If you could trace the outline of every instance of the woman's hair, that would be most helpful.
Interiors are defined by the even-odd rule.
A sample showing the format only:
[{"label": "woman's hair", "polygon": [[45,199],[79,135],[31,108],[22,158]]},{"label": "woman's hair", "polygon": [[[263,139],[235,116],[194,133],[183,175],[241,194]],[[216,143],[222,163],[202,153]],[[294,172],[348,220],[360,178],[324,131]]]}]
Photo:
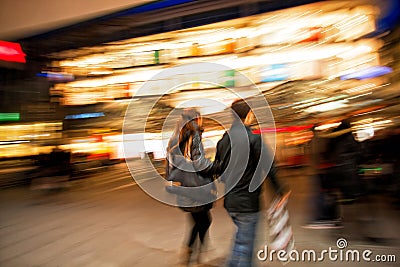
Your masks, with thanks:
[{"label": "woman's hair", "polygon": [[185,148],[186,144],[190,139],[196,131],[200,131],[202,130],[195,119],[200,118],[200,114],[196,109],[191,108],[189,109],[185,109],[182,113],[180,118],[176,126],[173,137],[170,139],[169,149],[172,150],[178,146],[182,154],[186,153],[185,152]]},{"label": "woman's hair", "polygon": [[178,143],[180,149],[182,153],[185,153],[185,147],[190,138],[196,131],[200,131],[201,130],[196,120],[198,118],[200,118],[200,114],[197,110],[193,109],[185,109],[181,115],[181,121],[178,125],[178,127],[180,127]]}]

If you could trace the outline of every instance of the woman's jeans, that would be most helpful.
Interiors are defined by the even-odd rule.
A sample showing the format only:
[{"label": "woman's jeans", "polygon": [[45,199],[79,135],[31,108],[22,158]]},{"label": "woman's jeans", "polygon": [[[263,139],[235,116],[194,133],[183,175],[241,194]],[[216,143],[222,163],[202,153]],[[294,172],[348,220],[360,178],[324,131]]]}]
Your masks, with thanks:
[{"label": "woman's jeans", "polygon": [[230,212],[229,214],[237,228],[235,240],[232,253],[228,263],[228,267],[248,267],[253,266],[253,253],[254,249],[255,239],[257,224],[259,220],[260,212],[252,213],[238,213]]}]

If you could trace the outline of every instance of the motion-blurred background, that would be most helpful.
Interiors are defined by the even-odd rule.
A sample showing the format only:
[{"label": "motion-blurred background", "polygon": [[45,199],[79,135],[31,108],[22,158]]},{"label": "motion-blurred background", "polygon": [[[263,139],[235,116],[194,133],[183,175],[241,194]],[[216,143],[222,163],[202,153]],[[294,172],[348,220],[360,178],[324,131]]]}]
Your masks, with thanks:
[{"label": "motion-blurred background", "polygon": [[[36,178],[58,176],[78,177],[83,173],[115,166],[126,158],[141,159],[148,155],[162,174],[165,155],[164,145],[170,134],[161,133],[165,117],[175,108],[196,107],[206,116],[210,114],[219,118],[220,122],[205,119],[204,145],[211,158],[214,147],[224,130],[220,123],[230,116],[226,110],[215,105],[215,100],[227,107],[237,98],[229,89],[246,93],[255,84],[268,102],[274,116],[275,126],[260,129],[266,138],[276,134],[276,162],[281,169],[299,171],[296,177],[307,175],[310,162],[310,142],[316,132],[330,132],[345,119],[351,123],[351,131],[363,149],[358,175],[379,185],[379,191],[391,196],[385,203],[396,201],[398,207],[400,187],[399,163],[400,89],[400,3],[396,0],[313,1],[309,0],[261,0],[241,1],[237,0],[89,1],[50,1],[44,0],[22,1],[0,0],[0,187],[31,185]],[[200,68],[158,79],[156,75],[175,66],[199,62],[223,64],[231,69],[218,72]],[[93,185],[103,185],[113,178],[113,174],[94,174]],[[123,122],[128,105],[135,110],[135,115]],[[301,179],[294,182],[298,189],[308,183]],[[201,83],[201,77],[207,77],[215,83]],[[132,148],[124,153],[123,140]],[[145,150],[137,143],[144,139],[146,143]],[[145,108],[155,103],[150,113]],[[117,185],[119,191],[127,185]],[[166,88],[171,88],[168,94],[164,94]],[[145,83],[147,90],[140,90]],[[142,132],[145,121],[146,131]]]},{"label": "motion-blurred background", "polygon": [[[7,42],[2,43],[1,80],[0,155],[1,159],[25,157],[49,152],[56,145],[63,145],[74,153],[100,154],[111,159],[122,159],[121,137],[124,114],[128,103],[137,106],[137,120],[142,122],[141,106],[156,101],[156,105],[148,121],[149,139],[158,142],[163,118],[175,107],[183,107],[182,101],[200,97],[217,100],[227,105],[236,97],[228,92],[228,88],[245,91],[250,81],[242,79],[238,72],[242,73],[258,86],[272,108],[277,129],[277,159],[280,165],[296,165],[305,163],[308,143],[312,136],[310,128],[316,124],[328,129],[344,118],[351,118],[354,133],[359,140],[389,138],[398,133],[399,113],[398,97],[399,17],[399,1],[304,1],[181,1],[118,1],[112,4],[106,1],[80,3],[72,1],[67,2],[34,1],[28,2],[2,1],[0,38]],[[233,69],[219,73],[211,73],[206,70],[196,70],[160,80],[152,79],[156,74],[170,67],[193,62],[211,62],[225,65]],[[211,76],[219,86],[189,82],[205,75]],[[197,104],[203,114],[219,112],[211,105],[203,102]],[[21,56],[7,57],[8,49],[14,49],[10,41],[14,41]],[[166,87],[170,88],[188,81],[185,86],[179,86],[158,101]],[[156,157],[163,157],[162,151],[134,151],[135,156],[145,152],[154,152]],[[131,119],[129,128],[134,140],[136,119]],[[137,94],[138,89],[146,82],[150,84],[148,91]]]}]

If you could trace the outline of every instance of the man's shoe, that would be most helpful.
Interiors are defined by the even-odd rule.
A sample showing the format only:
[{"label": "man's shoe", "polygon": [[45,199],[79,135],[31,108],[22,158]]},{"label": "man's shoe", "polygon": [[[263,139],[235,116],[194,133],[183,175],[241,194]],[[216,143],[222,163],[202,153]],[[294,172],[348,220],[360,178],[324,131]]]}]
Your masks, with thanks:
[{"label": "man's shoe", "polygon": [[356,200],[355,198],[341,198],[343,199],[339,199],[338,202],[339,204],[344,205],[349,205],[353,204]]},{"label": "man's shoe", "polygon": [[343,228],[342,220],[340,219],[337,219],[333,220],[320,220],[314,221],[302,226],[303,228],[308,229],[336,229]]}]

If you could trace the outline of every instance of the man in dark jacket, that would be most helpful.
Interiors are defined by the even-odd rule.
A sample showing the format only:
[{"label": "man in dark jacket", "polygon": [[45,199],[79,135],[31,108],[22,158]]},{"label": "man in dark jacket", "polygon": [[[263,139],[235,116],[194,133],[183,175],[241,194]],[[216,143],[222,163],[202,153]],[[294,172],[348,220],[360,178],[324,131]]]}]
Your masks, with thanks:
[{"label": "man in dark jacket", "polygon": [[259,219],[261,186],[270,166],[269,176],[277,192],[281,193],[281,189],[276,180],[276,170],[273,164],[273,156],[262,142],[261,136],[254,134],[249,126],[254,116],[248,104],[242,100],[237,100],[232,105],[234,120],[230,129],[223,135],[222,139],[218,142],[214,164],[215,168],[217,174],[225,184],[225,189],[226,193],[224,201],[224,206],[231,217],[237,229],[233,250],[227,266],[252,266],[252,263],[257,223]]}]

